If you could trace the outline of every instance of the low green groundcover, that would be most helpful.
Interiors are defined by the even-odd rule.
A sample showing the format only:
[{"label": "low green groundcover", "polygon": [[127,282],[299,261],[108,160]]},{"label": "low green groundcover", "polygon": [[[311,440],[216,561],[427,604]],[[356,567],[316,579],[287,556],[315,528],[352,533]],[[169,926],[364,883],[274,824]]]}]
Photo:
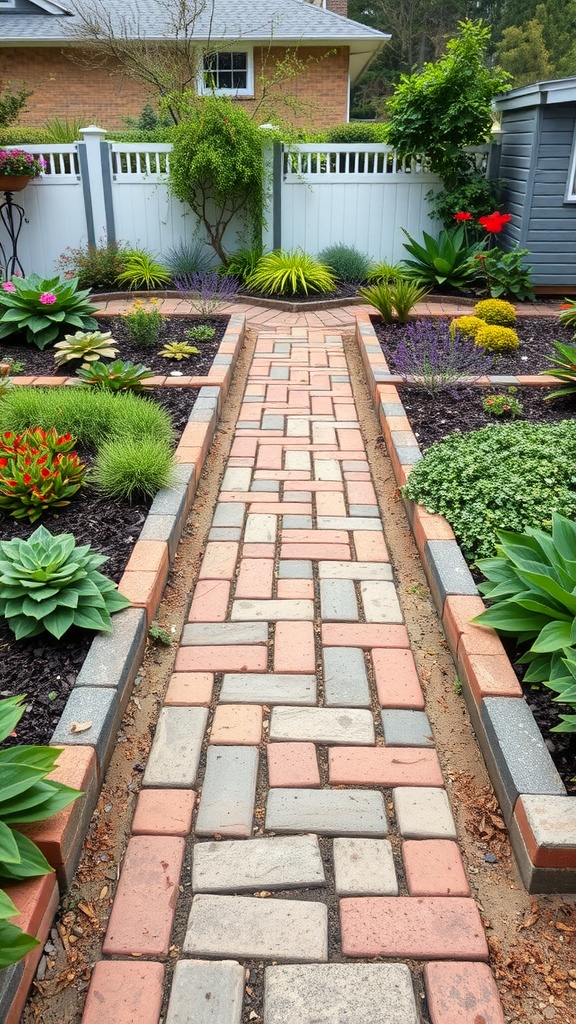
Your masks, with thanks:
[{"label": "low green groundcover", "polygon": [[549,425],[520,422],[490,426],[465,434],[457,433],[431,446],[412,471],[403,492],[410,499],[423,505],[429,512],[442,514],[450,523],[468,561],[493,555],[497,541],[496,532],[501,529],[522,532],[529,526],[550,530],[552,513],[557,512],[571,519],[576,517],[576,420],[568,420]]}]

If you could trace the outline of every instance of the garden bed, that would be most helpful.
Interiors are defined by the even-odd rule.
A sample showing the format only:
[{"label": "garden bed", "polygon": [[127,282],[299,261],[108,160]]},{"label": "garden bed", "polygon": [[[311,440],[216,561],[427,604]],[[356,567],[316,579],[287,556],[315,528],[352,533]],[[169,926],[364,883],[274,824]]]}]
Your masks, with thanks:
[{"label": "garden bed", "polygon": [[[20,723],[14,742],[40,744],[49,742],[94,637],[93,633],[73,628],[59,641],[47,633],[17,643],[5,621],[0,621],[0,692],[2,696],[23,693],[28,695],[27,710]],[[53,513],[48,513],[33,524],[0,513],[0,531],[3,541],[17,537],[28,538],[41,523],[53,534],[68,532],[74,535],[78,544],[87,544],[108,558],[101,571],[118,583],[121,578],[145,521],[153,499],[131,501],[105,498],[87,484],[71,501],[69,505]],[[180,437],[199,392],[197,388],[153,389],[150,396],[170,413],[174,427],[176,441]],[[90,456],[86,453],[80,453],[90,465]]]},{"label": "garden bed", "polygon": [[[104,332],[110,331],[118,344],[117,358],[143,364],[159,375],[182,375],[207,376],[229,323],[229,316],[202,317],[198,316],[164,316],[158,341],[152,346],[137,345],[131,341],[125,324],[121,316],[97,317],[99,329]],[[0,341],[0,356],[22,362],[24,367],[21,373],[26,376],[74,375],[76,364],[57,368],[54,359],[54,350],[51,346],[41,351],[30,344]],[[199,349],[199,354],[177,361],[160,356],[158,352],[166,343],[187,341],[186,331],[200,324],[213,327],[215,331],[214,337],[207,341],[189,343]]]},{"label": "garden bed", "polygon": [[[534,892],[576,892],[576,798],[573,785],[574,765],[569,737],[556,733],[545,742],[536,722],[548,731],[556,707],[546,691],[522,691],[507,655],[516,656],[511,646],[508,652],[494,632],[472,625],[471,621],[484,607],[449,524],[439,515],[427,513],[423,507],[406,500],[407,512],[435,602],[455,662],[468,708],[510,835],[512,845],[527,889]],[[404,406],[372,324],[365,314],[357,315],[357,336],[369,383],[398,485],[403,485],[420,456],[418,440],[409,426]],[[439,421],[434,429],[444,437],[458,427]],[[460,413],[456,420],[467,431],[476,424]],[[551,745],[569,788],[564,785],[551,758]],[[545,323],[541,332],[535,328],[544,345],[552,339]],[[402,394],[417,405],[412,385],[402,388]],[[555,410],[559,420],[568,418],[565,409]],[[485,393],[485,388],[472,388],[469,395]],[[421,419],[422,434],[426,429],[424,410]],[[536,369],[534,362],[522,375]],[[490,390],[505,390],[490,384]]]}]

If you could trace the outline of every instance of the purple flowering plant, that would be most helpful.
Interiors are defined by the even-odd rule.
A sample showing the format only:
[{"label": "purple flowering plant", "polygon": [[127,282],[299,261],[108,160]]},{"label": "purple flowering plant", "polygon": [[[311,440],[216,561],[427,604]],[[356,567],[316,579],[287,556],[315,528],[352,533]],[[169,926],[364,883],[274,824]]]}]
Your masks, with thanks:
[{"label": "purple flowering plant", "polygon": [[456,333],[454,339],[450,337],[448,320],[433,321],[419,320],[406,328],[391,358],[395,370],[404,380],[416,384],[432,396],[443,390],[453,392],[459,386],[472,382],[489,373],[493,365],[493,358],[471,339]]},{"label": "purple flowering plant", "polygon": [[46,164],[44,158],[40,155],[35,155],[21,149],[0,149],[0,175],[21,176],[25,176],[35,178],[39,176],[44,172]]},{"label": "purple flowering plant", "polygon": [[239,287],[238,279],[232,276],[221,276],[217,273],[203,272],[194,272],[175,279],[175,284],[179,292],[192,303],[197,312],[204,316],[209,315],[215,311],[219,304],[231,300],[236,294]]}]

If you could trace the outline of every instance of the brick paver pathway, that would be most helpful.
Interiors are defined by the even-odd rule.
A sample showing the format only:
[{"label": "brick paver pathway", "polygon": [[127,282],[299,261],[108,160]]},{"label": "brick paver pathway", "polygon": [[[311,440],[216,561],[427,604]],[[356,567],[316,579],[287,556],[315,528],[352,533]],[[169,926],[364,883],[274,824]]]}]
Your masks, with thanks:
[{"label": "brick paver pathway", "polygon": [[[259,334],[236,430],[189,613],[153,743],[103,947],[104,959],[95,967],[83,1024],[158,1024],[164,990],[171,988],[164,1024],[232,1024],[263,1020],[253,1009],[255,997],[264,992],[263,1024],[503,1024],[503,1017],[487,959],[488,951],[479,911],[470,895],[451,811],[401,610],[339,333],[294,326]],[[176,910],[187,912],[185,937]]]}]

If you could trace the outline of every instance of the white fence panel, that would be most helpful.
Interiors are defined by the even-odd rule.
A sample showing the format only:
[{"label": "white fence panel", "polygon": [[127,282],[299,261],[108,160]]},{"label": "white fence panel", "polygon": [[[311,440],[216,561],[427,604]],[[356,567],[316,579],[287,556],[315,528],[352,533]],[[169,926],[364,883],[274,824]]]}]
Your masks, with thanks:
[{"label": "white fence panel", "polygon": [[430,205],[425,198],[427,193],[441,189],[439,178],[431,173],[420,160],[401,161],[389,147],[382,145],[298,145],[284,151],[281,204],[281,232],[283,248],[301,247],[314,255],[328,245],[342,242],[356,247],[376,259],[394,262],[405,257],[403,228],[420,240],[423,229],[437,236],[441,224],[430,217]]},{"label": "white fence panel", "polygon": [[[206,232],[189,207],[171,195],[168,185],[169,154],[172,148],[171,144],[131,144],[111,143],[112,173],[112,196],[116,239],[146,249],[159,256],[180,242],[196,239],[206,241]],[[243,224],[235,218],[226,230],[223,246],[229,253],[248,243],[244,238]]]},{"label": "white fence panel", "polygon": [[[42,177],[32,180],[24,190],[14,194],[13,200],[25,210],[25,216],[18,242],[18,254],[25,273],[35,272],[45,277],[55,276],[58,272],[56,261],[68,246],[74,247],[85,244],[87,240],[87,225],[83,190],[77,148],[74,144],[55,145],[26,145],[26,150],[36,155],[42,155],[46,162],[46,171]],[[0,243],[11,252],[11,247],[4,227],[0,222]]]}]

